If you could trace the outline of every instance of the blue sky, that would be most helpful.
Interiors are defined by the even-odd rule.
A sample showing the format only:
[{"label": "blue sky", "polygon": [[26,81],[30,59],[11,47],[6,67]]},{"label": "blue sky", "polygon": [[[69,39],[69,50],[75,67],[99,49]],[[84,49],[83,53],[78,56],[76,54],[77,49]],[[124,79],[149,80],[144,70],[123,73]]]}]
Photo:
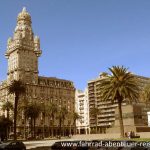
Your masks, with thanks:
[{"label": "blue sky", "polygon": [[77,89],[84,89],[87,85],[87,81],[97,77],[100,72],[108,71],[108,67],[115,65],[123,65],[136,74],[144,76],[150,77],[150,4],[150,0],[75,0],[1,0],[0,3],[0,80],[6,79],[7,67],[7,61],[4,56],[8,37],[12,36],[16,25],[16,19],[18,14],[24,5],[26,7],[32,18],[32,27],[35,35],[40,36],[41,42],[41,49],[43,50],[43,54],[39,59],[39,74],[46,76],[55,77],[72,80]]}]

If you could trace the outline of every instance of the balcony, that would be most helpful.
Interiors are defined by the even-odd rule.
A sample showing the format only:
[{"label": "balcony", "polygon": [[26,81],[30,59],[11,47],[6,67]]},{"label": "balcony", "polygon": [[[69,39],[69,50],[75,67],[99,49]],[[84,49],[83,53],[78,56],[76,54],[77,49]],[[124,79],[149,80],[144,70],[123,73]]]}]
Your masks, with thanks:
[{"label": "balcony", "polygon": [[84,107],[81,107],[78,109],[83,110],[84,110]]},{"label": "balcony", "polygon": [[107,121],[105,122],[115,121],[115,118],[107,118],[103,119],[99,119],[98,122],[104,122]]},{"label": "balcony", "polygon": [[89,109],[91,109],[96,105],[92,104],[90,106],[89,104]]},{"label": "balcony", "polygon": [[104,109],[100,112],[102,113],[111,112],[115,112],[115,109]]},{"label": "balcony", "polygon": [[98,115],[98,117],[114,117],[116,115],[114,114],[102,114]]},{"label": "balcony", "polygon": [[80,103],[80,105],[79,103],[80,107],[84,106],[84,103]]},{"label": "balcony", "polygon": [[93,101],[88,104],[90,105],[95,105],[95,101]]},{"label": "balcony", "polygon": [[90,87],[94,87],[94,83],[88,83],[88,89]]},{"label": "balcony", "polygon": [[111,126],[113,124],[109,122],[110,123],[98,123],[98,126]]},{"label": "balcony", "polygon": [[85,113],[83,112],[79,112],[81,115]]},{"label": "balcony", "polygon": [[95,92],[90,92],[92,93],[88,93],[89,97],[95,96],[94,93]]}]

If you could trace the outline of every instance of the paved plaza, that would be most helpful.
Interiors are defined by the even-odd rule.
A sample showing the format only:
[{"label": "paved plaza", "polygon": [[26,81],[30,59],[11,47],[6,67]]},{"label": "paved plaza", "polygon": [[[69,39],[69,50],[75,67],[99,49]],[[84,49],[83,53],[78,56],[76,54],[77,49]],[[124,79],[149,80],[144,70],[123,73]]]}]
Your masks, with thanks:
[{"label": "paved plaza", "polygon": [[[26,141],[24,142],[27,148],[28,149],[32,149],[38,147],[51,147],[55,142],[60,141],[65,141],[63,140],[67,141],[84,140],[100,140],[111,139],[109,140],[113,139],[117,139],[120,138],[120,134],[118,133],[112,133],[110,134],[96,134],[80,135],[75,135],[70,138],[71,139],[66,139],[62,138],[64,139],[53,140],[49,140],[35,141]],[[150,136],[149,132],[144,132],[142,133],[137,133],[139,134],[141,138],[150,138]]]}]

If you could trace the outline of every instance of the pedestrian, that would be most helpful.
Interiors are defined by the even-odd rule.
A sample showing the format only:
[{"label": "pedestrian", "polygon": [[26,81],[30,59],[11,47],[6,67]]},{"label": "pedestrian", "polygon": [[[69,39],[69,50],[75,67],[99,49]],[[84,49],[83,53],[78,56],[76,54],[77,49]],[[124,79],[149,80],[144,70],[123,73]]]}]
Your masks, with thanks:
[{"label": "pedestrian", "polygon": [[127,135],[130,140],[131,136],[130,130]]},{"label": "pedestrian", "polygon": [[126,131],[125,134],[126,139],[128,136]]}]

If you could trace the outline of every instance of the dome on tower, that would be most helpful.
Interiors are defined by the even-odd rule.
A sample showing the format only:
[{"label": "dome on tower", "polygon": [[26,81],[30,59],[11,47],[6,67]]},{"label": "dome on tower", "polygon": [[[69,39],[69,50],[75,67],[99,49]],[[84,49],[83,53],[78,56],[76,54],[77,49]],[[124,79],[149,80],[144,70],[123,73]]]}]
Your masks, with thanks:
[{"label": "dome on tower", "polygon": [[29,13],[27,12],[25,7],[23,7],[22,12],[21,11],[18,15],[17,21],[23,20],[31,22],[31,17]]}]

